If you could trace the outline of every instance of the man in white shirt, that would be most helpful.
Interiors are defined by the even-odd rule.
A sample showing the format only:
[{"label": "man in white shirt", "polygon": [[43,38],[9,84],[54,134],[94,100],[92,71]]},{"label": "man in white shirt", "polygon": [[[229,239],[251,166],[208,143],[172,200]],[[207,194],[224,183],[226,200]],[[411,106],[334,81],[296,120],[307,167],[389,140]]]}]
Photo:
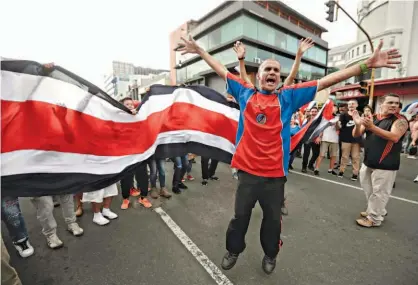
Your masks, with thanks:
[{"label": "man in white shirt", "polygon": [[314,173],[315,175],[319,175],[319,168],[322,161],[328,151],[329,151],[330,155],[330,162],[328,170],[328,173],[335,175],[338,174],[333,170],[336,159],[338,155],[339,145],[339,137],[338,132],[336,128],[336,122],[339,120],[338,115],[334,114],[336,117],[332,121],[331,125],[327,127],[319,137],[319,140],[321,140],[320,150],[320,154],[316,162]]}]

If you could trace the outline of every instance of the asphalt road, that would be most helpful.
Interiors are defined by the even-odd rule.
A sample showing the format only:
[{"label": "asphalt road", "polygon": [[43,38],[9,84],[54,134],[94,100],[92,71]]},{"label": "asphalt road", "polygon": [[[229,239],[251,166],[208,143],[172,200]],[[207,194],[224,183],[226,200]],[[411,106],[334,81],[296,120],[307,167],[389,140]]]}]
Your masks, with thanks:
[{"label": "asphalt road", "polygon": [[[283,236],[284,244],[275,273],[270,276],[265,275],[261,268],[262,251],[259,239],[259,228],[263,214],[258,205],[254,210],[246,239],[248,247],[232,270],[223,272],[232,284],[315,284],[363,284],[418,285],[418,185],[411,182],[418,173],[418,160],[403,160],[392,195],[408,200],[391,199],[387,208],[389,214],[381,228],[364,229],[356,225],[355,220],[366,205],[364,194],[358,188],[360,183],[350,181],[349,177],[342,179],[326,174],[325,160],[319,177],[328,181],[300,174],[300,160],[294,161],[295,171],[289,175],[286,191],[288,199],[289,215],[283,220]],[[135,203],[133,208],[123,211],[119,209],[121,197],[113,201],[112,209],[119,214],[119,219],[112,221],[108,226],[100,227],[92,223],[92,214],[87,204],[83,216],[78,220],[85,231],[84,237],[76,238],[67,233],[59,207],[55,209],[55,216],[59,225],[58,234],[65,244],[64,248],[57,250],[48,249],[33,207],[27,199],[22,199],[21,204],[35,254],[27,259],[19,258],[13,248],[6,229],[2,224],[2,234],[12,259],[24,285],[40,284],[44,285],[103,284],[115,285],[144,284],[162,285],[197,284],[217,284],[155,211],[143,208]],[[202,186],[199,179],[187,183],[189,189],[167,201],[156,201],[154,207],[161,207],[210,260],[218,267],[225,250],[225,232],[233,211],[234,193],[237,181],[232,178],[229,166],[221,164],[218,168],[219,181],[210,182],[208,186]],[[196,177],[200,176],[200,166],[199,161],[192,170]],[[171,164],[167,163],[167,182],[171,181]]]}]

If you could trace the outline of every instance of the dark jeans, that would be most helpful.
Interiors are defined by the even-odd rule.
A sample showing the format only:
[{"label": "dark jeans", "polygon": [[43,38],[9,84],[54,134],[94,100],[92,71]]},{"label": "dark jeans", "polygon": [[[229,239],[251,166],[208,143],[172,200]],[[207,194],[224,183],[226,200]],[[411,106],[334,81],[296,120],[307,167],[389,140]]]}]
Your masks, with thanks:
[{"label": "dark jeans", "polygon": [[260,239],[263,250],[266,255],[271,258],[275,258],[279,252],[282,242],[280,238],[281,230],[281,208],[284,198],[284,186],[287,180],[286,177],[276,178],[270,178],[255,176],[242,171],[238,171],[239,183],[235,199],[235,214],[229,225],[226,235],[226,248],[230,253],[239,254],[243,252],[246,246],[245,241],[245,237],[255,203],[258,201],[263,211],[263,218],[260,231]]},{"label": "dark jeans", "polygon": [[301,145],[300,147],[293,151],[294,152],[290,154],[289,162],[289,166],[293,164],[294,160],[298,153],[300,153],[301,149]]},{"label": "dark jeans", "polygon": [[28,234],[20,207],[19,201],[17,197],[7,197],[1,197],[1,218],[4,222],[9,232],[9,234],[13,242],[16,242],[28,237]]},{"label": "dark jeans", "polygon": [[[316,144],[313,142],[312,142],[308,144],[304,144],[304,148],[303,157],[302,168],[304,169],[308,167],[306,166],[313,167],[314,167],[314,164],[319,155],[320,151],[320,144]],[[310,153],[312,149],[312,156],[310,160],[309,159],[310,154]],[[308,165],[308,160],[309,160],[309,164]]]},{"label": "dark jeans", "polygon": [[174,167],[173,165],[174,171],[173,178],[173,182],[172,184],[173,188],[178,188],[178,185],[181,183],[184,176],[186,172],[188,167],[188,163],[189,163],[187,159],[187,155],[184,156],[172,158],[171,159],[174,163]]},{"label": "dark jeans", "polygon": [[149,163],[150,169],[150,181],[151,187],[156,187],[157,174],[157,170],[158,171],[160,186],[161,188],[165,187],[165,173],[164,162],[166,162],[162,159],[151,159]]},{"label": "dark jeans", "polygon": [[147,167],[148,161],[144,161],[136,168],[134,174],[126,177],[121,180],[121,190],[123,199],[128,199],[130,195],[130,190],[133,186],[133,181],[134,175],[137,182],[137,185],[140,190],[141,194],[141,197],[146,197],[148,194],[148,176]]},{"label": "dark jeans", "polygon": [[342,143],[343,142],[339,141],[339,156],[338,165],[341,165],[342,153]]},{"label": "dark jeans", "polygon": [[[202,178],[205,180],[209,179],[209,178],[214,176],[217,168],[218,162],[217,160],[212,159],[204,157],[201,157],[201,162]],[[209,161],[210,159],[210,163],[209,165]]]}]

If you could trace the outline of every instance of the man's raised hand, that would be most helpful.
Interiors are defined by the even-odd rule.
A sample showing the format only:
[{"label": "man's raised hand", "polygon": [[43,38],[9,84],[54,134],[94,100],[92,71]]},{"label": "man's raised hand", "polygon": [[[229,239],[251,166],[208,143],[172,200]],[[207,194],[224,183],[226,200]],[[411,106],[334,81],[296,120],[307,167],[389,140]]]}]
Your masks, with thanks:
[{"label": "man's raised hand", "polygon": [[352,113],[353,120],[356,125],[361,125],[362,123],[361,117],[360,116],[357,110],[354,110]]},{"label": "man's raised hand", "polygon": [[246,49],[244,44],[239,41],[237,41],[234,45],[233,49],[236,53],[238,58],[243,58],[245,57]]},{"label": "man's raised hand", "polygon": [[302,39],[299,41],[298,54],[302,55],[309,49],[314,46],[314,40],[313,42],[312,38],[304,38],[306,39]]},{"label": "man's raised hand", "polygon": [[397,49],[390,49],[386,51],[381,51],[381,49],[383,45],[383,40],[381,40],[378,46],[371,57],[366,61],[366,65],[367,64],[369,68],[378,68],[383,67],[395,69],[396,65],[401,63],[401,61],[396,59],[402,57]]},{"label": "man's raised hand", "polygon": [[190,34],[188,40],[182,36],[181,39],[183,41],[183,45],[177,50],[180,51],[181,51],[181,55],[190,54],[198,54],[201,49],[199,46],[192,37]]}]

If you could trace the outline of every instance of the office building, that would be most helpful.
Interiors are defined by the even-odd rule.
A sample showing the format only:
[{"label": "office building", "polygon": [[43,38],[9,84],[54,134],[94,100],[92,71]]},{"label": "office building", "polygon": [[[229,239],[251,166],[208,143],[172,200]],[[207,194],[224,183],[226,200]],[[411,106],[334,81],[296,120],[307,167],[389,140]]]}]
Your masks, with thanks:
[{"label": "office building", "polygon": [[[189,29],[195,40],[211,54],[228,68],[232,72],[236,72],[234,68],[238,66],[238,61],[235,53],[232,48],[235,41],[241,41],[247,46],[245,63],[250,79],[257,85],[255,77],[259,65],[266,59],[274,58],[280,62],[282,81],[289,74],[298,46],[298,42],[300,38],[312,37],[316,45],[305,53],[297,77],[297,81],[305,81],[323,77],[326,74],[328,43],[321,38],[322,33],[327,30],[283,3],[279,1],[226,1],[197,21],[193,21],[192,29],[187,25],[182,29]],[[223,93],[225,92],[225,84],[223,79],[219,78],[199,56],[193,55],[182,56],[176,51],[175,83],[202,84]],[[175,72],[172,68],[171,75]]]},{"label": "office building", "polygon": [[[395,69],[377,69],[375,73],[376,86],[374,95],[378,97],[390,92],[398,93],[401,97],[401,101],[405,104],[407,104],[418,99],[418,64],[418,52],[415,50],[418,45],[418,1],[375,0],[363,0],[358,3],[357,11],[358,17],[358,21],[369,34],[372,40],[374,47],[376,47],[382,38],[384,41],[383,50],[394,48],[398,49],[402,55],[402,63]],[[357,39],[354,43],[333,49],[328,54],[333,54],[335,50],[345,50],[341,54],[345,63],[338,62],[340,66],[348,67],[363,61],[369,57],[372,53],[369,42],[364,34],[358,29]],[[371,71],[367,74],[354,77],[346,82],[352,85],[334,87],[331,91],[339,100],[348,100],[352,98],[357,98],[361,105],[367,104],[369,99],[357,83],[360,81],[370,81]],[[376,109],[379,105],[377,102]]]}]

